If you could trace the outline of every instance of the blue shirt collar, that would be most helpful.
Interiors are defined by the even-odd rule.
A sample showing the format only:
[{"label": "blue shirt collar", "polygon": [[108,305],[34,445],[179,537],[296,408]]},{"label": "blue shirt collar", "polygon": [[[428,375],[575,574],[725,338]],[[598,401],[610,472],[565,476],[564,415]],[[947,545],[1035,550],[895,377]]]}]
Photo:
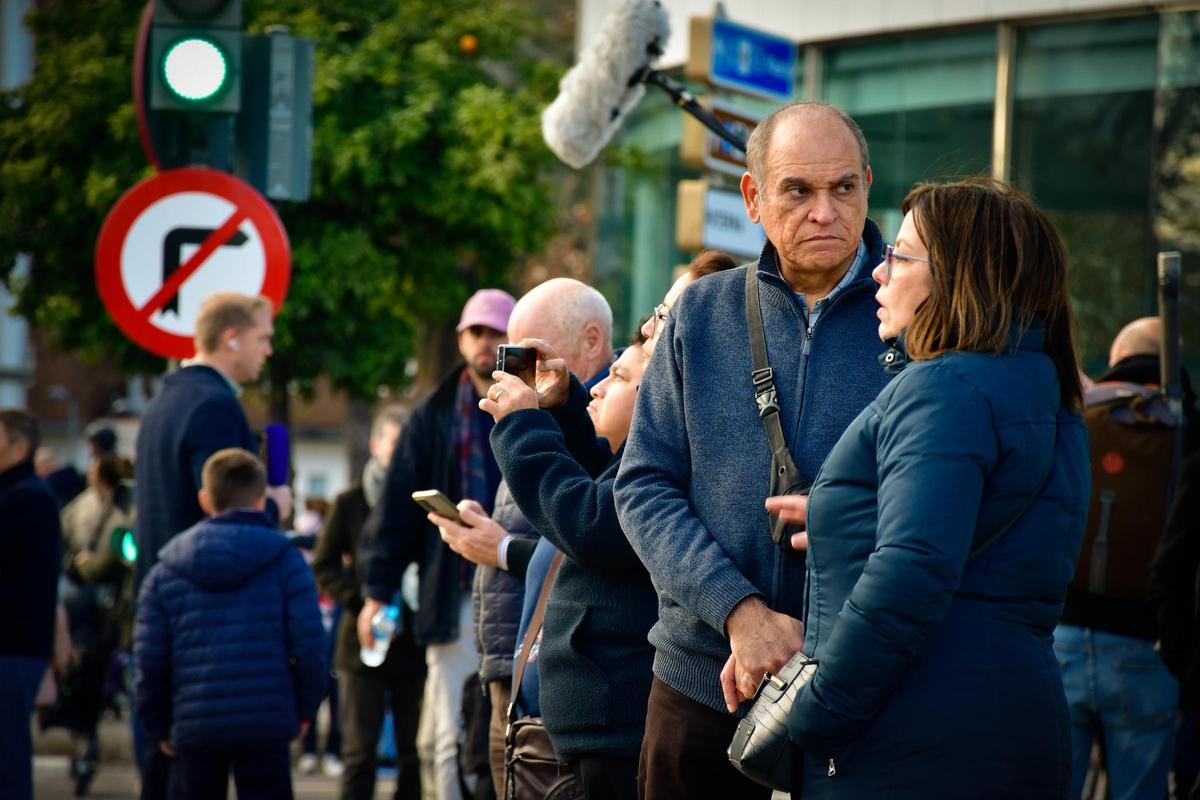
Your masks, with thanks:
[{"label": "blue shirt collar", "polygon": [[823,298],[810,307],[803,293],[796,293],[796,297],[800,302],[808,317],[808,327],[814,326],[822,310],[840,293],[860,278],[867,260],[867,248],[865,242],[861,239],[853,262],[833,289]]}]

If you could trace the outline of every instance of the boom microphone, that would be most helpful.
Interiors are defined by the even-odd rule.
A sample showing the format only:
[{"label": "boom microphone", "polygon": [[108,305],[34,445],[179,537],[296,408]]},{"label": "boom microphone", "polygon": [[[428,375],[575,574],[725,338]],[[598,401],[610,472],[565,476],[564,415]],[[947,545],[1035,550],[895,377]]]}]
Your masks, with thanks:
[{"label": "boom microphone", "polygon": [[645,92],[644,81],[652,62],[664,53],[670,31],[667,12],[657,0],[623,0],[605,21],[598,36],[583,52],[579,61],[562,79],[558,96],[542,115],[543,136],[550,149],[564,162],[577,169],[586,166],[611,139],[621,124],[624,116],[640,101]]},{"label": "boom microphone", "polygon": [[286,427],[279,423],[271,423],[265,427],[267,477],[269,486],[282,486],[287,485],[290,462],[290,448],[288,432]]}]

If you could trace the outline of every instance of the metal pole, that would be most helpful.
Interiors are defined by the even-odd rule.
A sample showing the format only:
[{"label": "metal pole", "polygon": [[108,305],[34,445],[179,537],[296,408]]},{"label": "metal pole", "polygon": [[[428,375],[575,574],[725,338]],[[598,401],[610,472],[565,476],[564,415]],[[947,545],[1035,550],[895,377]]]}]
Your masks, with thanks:
[{"label": "metal pole", "polygon": [[714,133],[739,150],[745,153],[746,143],[739,136],[730,131],[710,112],[698,103],[696,99],[682,85],[656,70],[647,69],[636,74],[630,83],[632,85],[639,81],[661,88],[670,96],[675,104],[698,120]]},{"label": "metal pole", "polygon": [[1158,294],[1159,310],[1162,333],[1160,365],[1161,369],[1161,385],[1171,411],[1180,425],[1183,421],[1182,408],[1181,347],[1180,338],[1179,299],[1180,267],[1181,255],[1179,251],[1159,252],[1157,260]]}]

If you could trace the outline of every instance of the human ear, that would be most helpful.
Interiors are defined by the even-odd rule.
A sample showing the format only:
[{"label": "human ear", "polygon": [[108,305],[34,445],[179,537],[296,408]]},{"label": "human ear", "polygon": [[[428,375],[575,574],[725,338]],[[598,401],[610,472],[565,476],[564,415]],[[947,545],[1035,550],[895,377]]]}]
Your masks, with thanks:
[{"label": "human ear", "polygon": [[760,222],[760,195],[754,179],[750,173],[747,172],[743,174],[740,184],[740,189],[748,216],[751,221],[756,224]]}]

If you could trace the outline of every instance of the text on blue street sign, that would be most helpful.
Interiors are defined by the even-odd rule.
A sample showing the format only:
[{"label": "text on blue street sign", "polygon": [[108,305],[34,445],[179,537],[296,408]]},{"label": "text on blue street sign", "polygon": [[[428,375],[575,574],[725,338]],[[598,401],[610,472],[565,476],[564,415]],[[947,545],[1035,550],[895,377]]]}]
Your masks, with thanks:
[{"label": "text on blue street sign", "polygon": [[797,46],[791,40],[739,25],[717,17],[713,21],[711,47],[712,58],[711,81],[717,85],[779,99],[790,99],[793,94]]}]

